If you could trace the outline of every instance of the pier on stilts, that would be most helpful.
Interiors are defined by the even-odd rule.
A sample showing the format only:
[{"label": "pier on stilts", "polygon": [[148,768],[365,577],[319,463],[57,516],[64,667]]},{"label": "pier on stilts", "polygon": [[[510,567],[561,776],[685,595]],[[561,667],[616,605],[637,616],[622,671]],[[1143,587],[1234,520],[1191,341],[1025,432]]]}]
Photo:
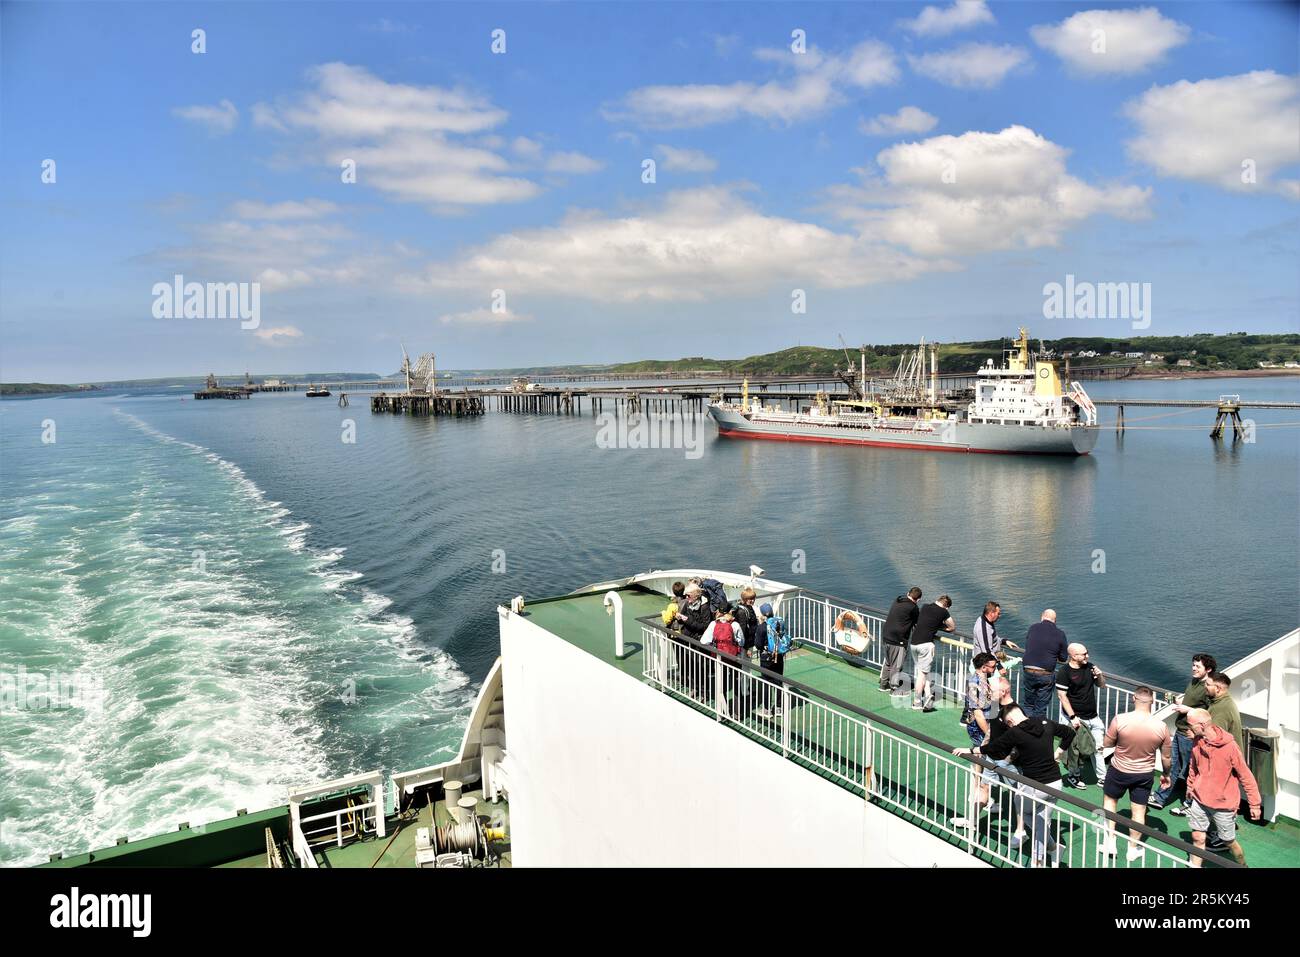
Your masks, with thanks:
[{"label": "pier on stilts", "polygon": [[448,416],[457,417],[482,415],[486,411],[483,397],[472,393],[440,393],[413,392],[397,394],[378,393],[371,396],[371,412],[379,413],[404,414],[418,416]]}]

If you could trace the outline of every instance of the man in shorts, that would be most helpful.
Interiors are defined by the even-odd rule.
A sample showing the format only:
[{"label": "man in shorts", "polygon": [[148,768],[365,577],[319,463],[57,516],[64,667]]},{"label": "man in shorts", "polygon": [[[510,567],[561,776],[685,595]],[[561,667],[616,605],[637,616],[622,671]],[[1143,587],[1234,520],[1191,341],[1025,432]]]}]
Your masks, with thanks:
[{"label": "man in shorts", "polygon": [[[1189,765],[1187,793],[1192,799],[1192,805],[1187,814],[1187,820],[1192,829],[1193,844],[1199,849],[1205,849],[1207,831],[1212,821],[1220,839],[1239,864],[1246,865],[1245,854],[1236,838],[1236,816],[1240,801],[1240,790],[1245,790],[1251,820],[1259,820],[1262,814],[1261,795],[1256,781],[1248,766],[1234,735],[1216,726],[1208,710],[1196,709],[1188,713],[1188,722],[1196,739]],[[1193,855],[1189,859],[1189,866],[1200,867],[1202,862],[1199,856]]]},{"label": "man in shorts", "polygon": [[[1127,793],[1130,799],[1132,821],[1138,824],[1145,823],[1157,752],[1162,758],[1161,788],[1168,786],[1172,741],[1168,725],[1151,715],[1154,696],[1152,689],[1146,686],[1138,686],[1133,695],[1134,709],[1112,719],[1103,737],[1103,747],[1114,747],[1115,751],[1103,783],[1103,807],[1113,815],[1117,810],[1119,800]],[[1140,830],[1131,828],[1127,858],[1130,863],[1140,860],[1144,855]],[[1100,849],[1103,855],[1115,855],[1114,825],[1107,819],[1107,836]]]}]

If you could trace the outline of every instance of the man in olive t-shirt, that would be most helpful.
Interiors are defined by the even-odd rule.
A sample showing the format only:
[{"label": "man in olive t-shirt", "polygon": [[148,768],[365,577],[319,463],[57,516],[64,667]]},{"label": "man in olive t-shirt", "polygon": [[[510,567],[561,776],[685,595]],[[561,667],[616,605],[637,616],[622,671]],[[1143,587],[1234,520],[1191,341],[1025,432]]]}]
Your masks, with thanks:
[{"label": "man in olive t-shirt", "polygon": [[[1188,712],[1196,708],[1208,709],[1209,697],[1206,686],[1206,677],[1217,669],[1217,663],[1214,657],[1205,653],[1199,653],[1192,656],[1191,680],[1175,707],[1178,713],[1172,743],[1171,765],[1168,769],[1170,783],[1152,795],[1148,803],[1149,809],[1158,810],[1169,804],[1179,783],[1185,783],[1192,750],[1196,742],[1188,721]],[[1182,816],[1190,806],[1190,800],[1185,793],[1179,806],[1171,809],[1171,813]]]},{"label": "man in olive t-shirt", "polygon": [[1248,744],[1237,704],[1231,696],[1229,691],[1231,680],[1225,673],[1216,671],[1207,676],[1206,687],[1210,700],[1208,710],[1215,726],[1232,735],[1237,742],[1243,756],[1249,756]]}]

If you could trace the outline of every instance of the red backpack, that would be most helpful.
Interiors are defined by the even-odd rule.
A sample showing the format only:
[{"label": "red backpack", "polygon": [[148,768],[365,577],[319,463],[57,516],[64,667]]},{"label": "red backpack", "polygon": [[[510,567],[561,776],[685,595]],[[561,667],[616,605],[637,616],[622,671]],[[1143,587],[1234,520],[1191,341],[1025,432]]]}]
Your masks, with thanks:
[{"label": "red backpack", "polygon": [[720,651],[734,655],[740,655],[740,646],[736,641],[731,622],[720,620],[714,623],[712,635],[715,647]]}]

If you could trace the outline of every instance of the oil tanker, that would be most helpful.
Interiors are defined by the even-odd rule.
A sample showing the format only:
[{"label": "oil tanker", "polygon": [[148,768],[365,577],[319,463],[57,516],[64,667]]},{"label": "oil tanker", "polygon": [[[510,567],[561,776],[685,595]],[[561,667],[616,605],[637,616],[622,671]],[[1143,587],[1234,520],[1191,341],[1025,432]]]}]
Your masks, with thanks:
[{"label": "oil tanker", "polygon": [[936,347],[924,345],[902,358],[892,387],[874,394],[868,392],[864,356],[860,384],[853,399],[836,399],[819,392],[812,407],[789,412],[751,399],[746,382],[740,402],[713,401],[708,410],[722,436],[776,440],[822,442],[938,451],[1085,456],[1095,447],[1098,433],[1096,408],[1078,381],[1064,385],[1054,362],[1030,350],[1028,331],[1021,327],[1019,337],[997,367],[991,358],[976,374],[973,400],[963,407],[941,401],[937,390],[938,364]]}]

